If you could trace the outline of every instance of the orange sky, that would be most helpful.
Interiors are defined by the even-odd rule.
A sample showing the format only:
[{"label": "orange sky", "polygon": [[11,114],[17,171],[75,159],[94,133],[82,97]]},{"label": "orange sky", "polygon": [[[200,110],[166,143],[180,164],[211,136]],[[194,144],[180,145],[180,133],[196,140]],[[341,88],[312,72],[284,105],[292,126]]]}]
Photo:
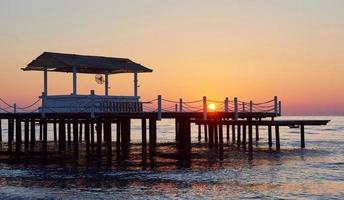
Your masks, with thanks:
[{"label": "orange sky", "polygon": [[[218,1],[192,0],[185,2],[173,0],[160,1],[156,0],[140,1],[102,1],[96,4],[91,1],[61,1],[57,2],[35,1],[0,1],[0,62],[1,78],[0,97],[11,103],[16,102],[21,105],[32,103],[43,90],[42,72],[24,72],[19,70],[44,51],[49,51],[119,57],[126,57],[153,69],[153,73],[139,75],[139,94],[145,100],[155,98],[159,94],[168,99],[199,99],[205,95],[212,99],[223,100],[227,95],[230,99],[235,96],[243,100],[262,101],[272,99],[276,94],[283,101],[283,114],[296,115],[344,115],[344,109],[344,22],[343,1],[327,1],[323,0],[305,1],[294,0],[278,1],[262,1],[248,0]],[[128,74],[110,76],[110,94],[129,95],[133,93],[133,76]],[[49,73],[49,92],[54,94],[71,93],[72,80],[70,74]],[[93,75],[83,75],[78,78],[79,93],[89,93],[89,89],[95,89],[97,93],[103,93],[103,87],[96,84]]]}]

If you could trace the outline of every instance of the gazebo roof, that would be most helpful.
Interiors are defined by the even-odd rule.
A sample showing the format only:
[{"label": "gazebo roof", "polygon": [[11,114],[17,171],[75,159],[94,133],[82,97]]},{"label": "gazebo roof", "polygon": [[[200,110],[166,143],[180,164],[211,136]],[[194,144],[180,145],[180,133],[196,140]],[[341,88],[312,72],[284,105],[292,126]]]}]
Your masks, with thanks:
[{"label": "gazebo roof", "polygon": [[73,72],[73,67],[77,67],[76,68],[77,73],[98,74],[102,74],[107,73],[111,74],[122,73],[135,73],[152,72],[153,70],[134,62],[129,59],[125,58],[118,58],[95,56],[81,55],[60,53],[44,52],[38,57],[27,65],[27,67],[21,69],[27,71],[43,71],[46,67],[48,71],[61,72]]}]

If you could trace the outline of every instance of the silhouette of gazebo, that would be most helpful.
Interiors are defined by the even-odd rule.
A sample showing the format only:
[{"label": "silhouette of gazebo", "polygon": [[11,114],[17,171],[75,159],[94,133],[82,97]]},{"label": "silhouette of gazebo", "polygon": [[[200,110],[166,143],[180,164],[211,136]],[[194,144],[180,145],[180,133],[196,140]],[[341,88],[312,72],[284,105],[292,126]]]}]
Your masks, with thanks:
[{"label": "silhouette of gazebo", "polygon": [[[47,113],[55,112],[59,113],[96,112],[137,112],[142,111],[142,106],[139,101],[138,90],[138,73],[152,72],[152,70],[126,58],[119,58],[96,56],[80,55],[60,53],[44,52],[24,68],[21,70],[28,71],[44,71],[44,90],[41,97],[42,99],[42,106],[40,112]],[[121,73],[134,73],[134,96],[109,96],[108,76],[112,74],[118,74]],[[48,90],[48,72],[58,72],[73,73],[73,92],[69,95],[49,95]],[[95,95],[93,90],[87,95],[83,95],[77,94],[77,73],[92,74],[99,74],[104,75],[105,95]]]}]

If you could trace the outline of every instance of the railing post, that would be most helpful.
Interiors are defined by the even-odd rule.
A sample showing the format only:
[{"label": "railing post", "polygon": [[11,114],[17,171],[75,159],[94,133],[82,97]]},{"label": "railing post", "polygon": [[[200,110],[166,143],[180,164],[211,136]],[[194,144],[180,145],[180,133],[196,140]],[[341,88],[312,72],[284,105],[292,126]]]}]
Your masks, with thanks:
[{"label": "railing post", "polygon": [[183,112],[183,102],[182,98],[180,98],[179,103],[179,111],[182,112]]},{"label": "railing post", "polygon": [[162,110],[162,100],[161,95],[158,95],[158,107],[157,120],[161,120],[162,112],[161,114]]},{"label": "railing post", "polygon": [[224,102],[225,108],[225,112],[229,112],[228,103],[229,102],[228,97],[226,97]]},{"label": "railing post", "polygon": [[246,107],[246,103],[244,102],[242,102],[242,111],[245,112],[246,110],[245,105]]},{"label": "railing post", "polygon": [[250,102],[250,112],[253,112],[253,103],[251,99]]},{"label": "railing post", "polygon": [[206,96],[203,96],[203,120],[206,120],[207,118],[207,100]]},{"label": "railing post", "polygon": [[237,97],[234,97],[234,119],[237,120],[238,120],[238,101]]},{"label": "railing post", "polygon": [[91,97],[91,118],[94,118],[95,116],[95,91],[93,90],[90,91]]},{"label": "railing post", "polygon": [[278,115],[281,116],[282,112],[281,101],[279,101],[278,108],[279,108]]},{"label": "railing post", "polygon": [[13,106],[13,112],[16,113],[17,113],[16,108],[16,103],[14,103]]},{"label": "railing post", "polygon": [[278,100],[277,96],[274,96],[274,110],[275,114],[278,114]]},{"label": "railing post", "polygon": [[175,112],[178,112],[178,104],[175,104]]}]

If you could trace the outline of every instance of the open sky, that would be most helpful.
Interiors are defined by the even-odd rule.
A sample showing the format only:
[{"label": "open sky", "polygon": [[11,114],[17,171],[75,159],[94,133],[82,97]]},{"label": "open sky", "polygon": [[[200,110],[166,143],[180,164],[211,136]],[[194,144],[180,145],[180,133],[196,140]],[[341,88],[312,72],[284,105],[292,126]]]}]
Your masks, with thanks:
[{"label": "open sky", "polygon": [[[126,57],[153,69],[153,73],[139,75],[139,95],[145,100],[153,99],[159,94],[168,99],[177,99],[181,97],[190,100],[200,99],[205,95],[212,99],[222,100],[227,96],[232,99],[235,95],[242,100],[262,101],[272,99],[276,94],[282,101],[284,114],[293,115],[344,115],[344,1],[340,0],[207,0],[129,0],[117,1],[61,0],[57,1],[35,0],[0,0],[0,97],[11,103],[16,102],[20,105],[30,104],[41,94],[43,86],[43,72],[24,72],[19,70],[43,52],[47,51],[120,57]],[[110,95],[133,95],[133,74],[111,75],[110,82]],[[72,80],[70,74],[49,73],[49,94],[69,94],[72,90]],[[95,83],[93,75],[82,75],[78,80],[78,92],[88,94],[92,88],[99,94],[103,93],[103,87]]]}]

